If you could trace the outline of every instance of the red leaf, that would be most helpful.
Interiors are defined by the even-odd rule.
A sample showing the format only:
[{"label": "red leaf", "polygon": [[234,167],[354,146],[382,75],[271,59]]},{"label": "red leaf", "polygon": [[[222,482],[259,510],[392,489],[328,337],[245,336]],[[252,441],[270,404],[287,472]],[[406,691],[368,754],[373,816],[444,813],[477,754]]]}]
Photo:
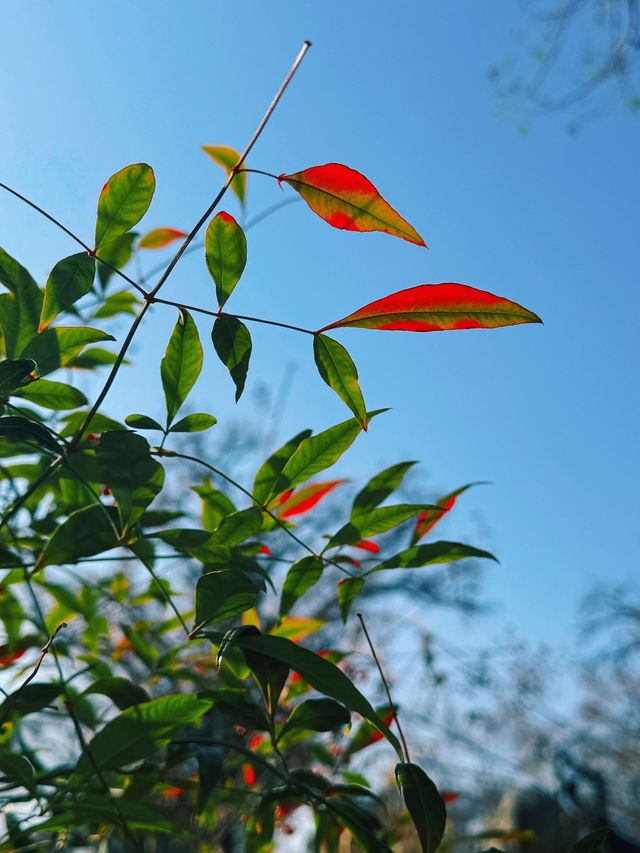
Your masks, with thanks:
[{"label": "red leaf", "polygon": [[492,328],[531,322],[538,323],[542,322],[539,317],[522,306],[503,297],[465,285],[456,283],[422,284],[399,291],[368,304],[342,319],[320,329],[318,333],[340,327],[356,327],[385,330],[399,330],[421,332],[478,328]]},{"label": "red leaf", "polygon": [[285,501],[281,503],[278,513],[279,517],[283,519],[290,518],[307,512],[320,502],[327,494],[340,484],[345,480],[336,480],[325,482],[311,484],[289,494]]},{"label": "red leaf", "polygon": [[[0,647],[0,667],[4,667],[8,666],[16,660],[20,658],[25,652],[27,648],[20,648],[15,650],[14,652],[4,653],[2,647]],[[6,645],[4,648],[6,649]]]},{"label": "red leaf", "polygon": [[286,182],[302,196],[312,210],[332,226],[340,229],[363,232],[380,231],[406,240],[420,246],[427,246],[421,236],[382,197],[376,188],[364,175],[342,164],[331,163],[313,167],[288,175],[281,175],[278,180]]},{"label": "red leaf", "polygon": [[250,787],[256,784],[257,780],[256,772],[253,766],[249,764],[243,764],[243,776],[245,784]]},{"label": "red leaf", "polygon": [[380,550],[380,546],[372,540],[361,540],[358,542],[354,543],[352,547],[360,548],[360,549],[374,553],[378,553]]},{"label": "red leaf", "polygon": [[443,791],[439,793],[445,803],[449,803],[454,801],[458,799],[459,794],[457,792],[449,791]]},{"label": "red leaf", "polygon": [[177,229],[166,227],[160,227],[147,232],[140,240],[138,246],[142,249],[159,249],[164,247],[179,239],[184,238],[188,236],[186,232]]},{"label": "red leaf", "polygon": [[271,553],[269,547],[263,544],[262,543],[259,547],[259,553],[260,553],[264,555],[270,555]]},{"label": "red leaf", "polygon": [[459,488],[437,501],[437,504],[442,507],[442,510],[426,510],[420,513],[416,521],[412,537],[411,544],[414,545],[428,533],[444,516],[448,512],[452,509],[458,497],[469,488],[480,484],[480,482],[467,484]]}]

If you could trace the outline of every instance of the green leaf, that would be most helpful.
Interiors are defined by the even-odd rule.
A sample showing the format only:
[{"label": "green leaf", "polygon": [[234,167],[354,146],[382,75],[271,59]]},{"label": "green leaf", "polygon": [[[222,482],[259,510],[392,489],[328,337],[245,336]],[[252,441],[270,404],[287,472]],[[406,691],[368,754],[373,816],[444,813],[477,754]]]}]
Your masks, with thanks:
[{"label": "green leaf", "polygon": [[[223,145],[205,145],[201,148],[212,160],[224,170],[227,176],[240,158],[240,153],[231,147]],[[240,172],[234,178],[231,185],[231,189],[235,194],[243,207],[244,205],[246,196],[247,176],[247,172]]]},{"label": "green leaf", "polygon": [[101,191],[98,202],[95,236],[95,247],[99,249],[124,234],[140,220],[150,205],[155,189],[155,178],[152,168],[143,162],[125,167],[111,176]]},{"label": "green leaf", "polygon": [[603,827],[595,830],[577,842],[570,848],[569,853],[602,853],[605,849],[605,845],[608,837],[611,831],[611,827]]},{"label": "green leaf", "polygon": [[206,231],[205,242],[206,264],[216,286],[216,293],[219,306],[223,306],[233,291],[245,268],[247,256],[247,244],[244,232],[233,216],[221,210],[211,221]]},{"label": "green leaf", "polygon": [[195,383],[202,369],[203,352],[196,325],[188,312],[180,307],[178,318],[161,363],[161,376],[166,402],[168,428]]},{"label": "green leaf", "polygon": [[26,758],[20,755],[3,748],[0,752],[0,772],[5,778],[1,780],[5,785],[8,781],[23,787],[35,794],[36,790],[34,782],[34,771],[32,766]]},{"label": "green leaf", "polygon": [[312,699],[301,702],[295,706],[281,729],[278,739],[282,738],[285,734],[293,730],[300,730],[320,732],[333,731],[348,726],[351,719],[349,711],[341,704],[331,699]]},{"label": "green leaf", "polygon": [[345,624],[346,622],[353,602],[364,586],[365,580],[361,577],[348,577],[339,581],[337,588],[338,598],[342,619]]},{"label": "green leaf", "polygon": [[74,409],[88,404],[87,398],[79,389],[64,383],[55,382],[44,379],[38,379],[14,392],[15,396],[18,396],[47,409],[58,410],[65,410]]},{"label": "green leaf", "polygon": [[0,362],[0,397],[9,396],[15,389],[19,388],[24,383],[30,381],[28,376],[37,369],[34,361],[30,359],[5,359]]},{"label": "green leaf", "polygon": [[351,517],[368,513],[376,507],[398,488],[407,472],[417,462],[413,461],[409,461],[396,464],[385,469],[373,477],[355,498],[352,509]]},{"label": "green leaf", "polygon": [[235,399],[237,403],[244,389],[252,348],[251,337],[249,331],[241,321],[230,315],[224,314],[216,318],[212,331],[212,340],[215,350],[223,364],[227,367],[236,387]]},{"label": "green leaf", "polygon": [[121,314],[135,315],[137,307],[141,304],[141,301],[135,294],[128,290],[119,290],[107,296],[101,306],[94,312],[93,317],[98,319],[106,319]]},{"label": "green leaf", "polygon": [[[94,761],[102,771],[114,770],[134,763],[149,756],[158,749],[168,744],[173,736],[183,727],[197,723],[211,706],[211,701],[199,698],[193,693],[167,696],[132,706],[107,723],[92,739],[89,746]],[[76,772],[86,777],[94,772],[93,764],[84,753],[78,762]]]},{"label": "green leaf", "polygon": [[259,533],[263,525],[263,513],[258,507],[251,507],[233,513],[225,517],[221,522],[214,535],[210,540],[211,544],[223,545],[228,547],[232,547]]},{"label": "green leaf", "polygon": [[213,426],[217,423],[217,419],[212,415],[205,413],[193,413],[184,417],[171,427],[169,433],[189,433],[205,431]]},{"label": "green leaf", "polygon": [[125,423],[134,429],[156,430],[164,432],[164,428],[156,421],[151,417],[141,414],[133,413],[135,414],[128,415],[125,419]]},{"label": "green leaf", "polygon": [[113,336],[97,329],[86,327],[54,327],[46,330],[31,340],[22,353],[23,357],[30,358],[36,361],[40,375],[44,376],[64,366],[80,353],[83,348],[89,344],[97,342],[116,340]]},{"label": "green leaf", "polygon": [[57,453],[61,450],[60,446],[52,434],[46,429],[39,424],[21,416],[7,416],[5,417],[0,417],[0,436],[12,441],[17,442],[36,443]]},{"label": "green leaf", "polygon": [[375,572],[388,569],[401,568],[417,568],[440,563],[448,563],[471,557],[490,559],[498,563],[496,558],[489,552],[459,543],[444,541],[439,541],[434,543],[420,545],[409,548],[387,559],[370,571]]},{"label": "green leaf", "polygon": [[48,706],[64,691],[61,684],[32,682],[19,688],[7,697],[0,706],[0,720],[5,720],[14,713],[23,716],[38,712]]},{"label": "green leaf", "polygon": [[101,479],[111,490],[118,504],[123,524],[130,525],[137,521],[154,498],[160,491],[164,482],[164,470],[158,462],[151,457],[149,445],[145,438],[135,433],[123,430],[116,430],[103,433],[95,454]]},{"label": "green leaf", "polygon": [[398,526],[424,510],[438,509],[428,504],[400,504],[374,508],[365,513],[355,516],[336,533],[331,538],[327,547],[352,544],[370,536],[382,533]]},{"label": "green leaf", "polygon": [[196,626],[201,626],[213,622],[219,622],[245,611],[254,607],[259,593],[265,588],[242,570],[231,569],[227,570],[208,572],[199,578],[196,589],[196,609],[195,618]]},{"label": "green leaf", "polygon": [[147,692],[142,687],[123,677],[109,676],[95,680],[83,693],[84,696],[95,694],[105,695],[113,701],[121,711],[129,707],[150,701],[150,697]]},{"label": "green leaf", "polygon": [[406,806],[418,833],[423,853],[433,853],[439,845],[444,833],[446,818],[446,810],[444,802],[435,785],[423,770],[417,765],[401,761],[396,767],[396,778],[403,795]]},{"label": "green leaf", "polygon": [[49,275],[45,287],[44,300],[38,330],[40,332],[44,331],[56,317],[60,313],[68,309],[77,301],[92,290],[95,273],[95,259],[86,252],[82,252],[65,258],[60,261],[54,266]]},{"label": "green leaf", "polygon": [[[314,689],[346,706],[350,711],[358,713],[374,724],[395,749],[399,757],[403,757],[399,741],[380,718],[368,701],[345,674],[336,666],[313,652],[284,638],[270,635],[250,633],[246,631],[237,633],[226,643],[238,645],[245,651],[252,651],[286,664],[308,682]],[[210,634],[214,642],[221,643],[222,637]],[[219,655],[224,653],[221,645]]]},{"label": "green leaf", "polygon": [[[361,431],[361,426],[356,419],[349,419],[318,434],[310,436],[302,441],[283,468],[274,491],[278,494],[291,488],[308,479],[317,473],[331,467],[350,446]],[[370,419],[384,409],[368,414]]]},{"label": "green leaf", "polygon": [[[109,281],[114,273],[110,267],[120,270],[124,268],[130,260],[132,256],[134,243],[138,235],[134,232],[126,233],[102,246],[96,254],[98,276],[103,292],[106,288]],[[100,263],[101,259],[107,263]]]},{"label": "green leaf", "polygon": [[58,565],[77,562],[82,557],[94,556],[119,545],[116,531],[117,513],[115,508],[95,504],[73,512],[53,533],[46,543],[35,564],[34,572],[48,565]]},{"label": "green leaf", "polygon": [[36,336],[43,300],[42,292],[26,269],[0,247],[0,281],[10,292],[0,296],[0,325],[4,338],[6,356],[12,358],[21,355],[26,345]]},{"label": "green leaf", "polygon": [[287,615],[293,606],[303,594],[319,580],[323,572],[324,564],[322,560],[312,556],[307,556],[294,563],[289,570],[285,579],[282,589],[280,608],[280,617]]},{"label": "green leaf", "polygon": [[307,439],[311,434],[311,430],[304,430],[292,438],[270,456],[262,465],[255,476],[252,493],[254,498],[262,505],[266,505],[271,497],[281,473],[284,467],[303,440]]},{"label": "green leaf", "polygon": [[[76,369],[92,370],[97,367],[114,365],[117,357],[115,353],[98,347],[92,347],[69,361],[66,367]],[[124,365],[130,364],[128,360],[124,359],[122,363]]]},{"label": "green leaf", "polygon": [[223,518],[235,512],[236,508],[232,501],[222,492],[214,487],[209,477],[206,476],[202,484],[191,487],[193,491],[199,495],[202,501],[202,512],[201,510],[202,523],[207,530],[215,530],[219,525]]},{"label": "green leaf", "polygon": [[322,379],[335,391],[353,413],[363,430],[367,431],[367,416],[365,403],[359,386],[357,369],[348,352],[340,343],[326,336],[319,334],[313,337],[315,363]]},{"label": "green leaf", "polygon": [[[289,675],[289,665],[284,661],[274,659],[258,650],[243,648],[244,656],[248,667],[254,676],[260,688],[267,713],[273,721],[277,710],[279,698]],[[237,629],[232,629],[225,637],[247,636],[256,637],[261,636],[259,630],[252,626],[241,626]],[[217,658],[218,670],[222,660],[230,645],[224,639],[220,646]]]}]

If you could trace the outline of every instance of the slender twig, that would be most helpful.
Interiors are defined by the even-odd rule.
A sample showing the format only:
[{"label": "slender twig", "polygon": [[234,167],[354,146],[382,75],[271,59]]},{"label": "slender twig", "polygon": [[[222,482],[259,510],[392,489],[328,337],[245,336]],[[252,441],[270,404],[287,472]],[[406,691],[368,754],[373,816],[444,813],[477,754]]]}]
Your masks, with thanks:
[{"label": "slender twig", "polygon": [[251,316],[235,314],[227,312],[218,311],[214,311],[176,301],[157,298],[154,301],[158,303],[185,309],[193,312],[198,313],[216,318],[220,316],[228,316],[249,322],[254,322],[287,329],[315,336],[315,331],[306,328],[281,322]]},{"label": "slender twig", "polygon": [[379,672],[389,703],[393,713],[393,718],[396,723],[402,744],[405,760],[408,764],[410,761],[410,755],[407,743],[404,736],[397,713],[396,708],[391,696],[389,685],[385,676],[368,631],[362,613],[359,612],[356,614],[361,624],[368,644],[377,668]]},{"label": "slender twig", "polygon": [[267,171],[253,168],[243,168],[238,170],[239,172],[248,173],[253,173],[269,177],[279,181],[279,176],[276,175]]}]

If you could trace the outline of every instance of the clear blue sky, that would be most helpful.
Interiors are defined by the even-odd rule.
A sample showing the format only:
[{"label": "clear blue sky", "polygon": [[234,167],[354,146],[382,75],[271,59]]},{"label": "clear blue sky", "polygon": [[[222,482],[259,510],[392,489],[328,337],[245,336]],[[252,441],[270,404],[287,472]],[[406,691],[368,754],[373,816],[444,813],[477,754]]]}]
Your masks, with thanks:
[{"label": "clear blue sky", "polygon": [[[571,138],[563,116],[542,118],[527,137],[496,116],[486,69],[516,47],[514,36],[524,23],[513,2],[372,2],[167,3],[121,0],[96,3],[31,1],[3,9],[3,48],[0,57],[0,178],[41,203],[90,241],[98,192],[108,175],[132,161],[153,164],[159,188],[144,225],[189,228],[208,205],[221,176],[198,148],[203,142],[243,146],[304,39],[313,40],[313,48],[251,158],[251,165],[279,173],[331,161],[344,162],[365,173],[428,241],[429,252],[383,235],[360,235],[332,230],[300,205],[291,206],[251,232],[248,269],[228,308],[316,328],[390,291],[424,282],[460,281],[510,297],[542,315],[545,326],[423,335],[346,330],[338,335],[356,360],[368,405],[393,407],[359,441],[341,470],[365,478],[383,464],[412,457],[423,460],[426,492],[474,480],[491,480],[495,485],[468,493],[443,533],[490,547],[501,557],[501,567],[488,569],[487,592],[499,605],[498,618],[532,639],[564,640],[573,628],[577,600],[595,579],[628,580],[638,573],[640,456],[638,448],[638,164],[639,120],[612,113]],[[277,383],[290,364],[298,364],[279,439],[308,424],[318,430],[346,417],[346,411],[316,375],[307,337],[253,326],[254,356],[247,394],[237,413],[252,415],[251,394],[260,382]],[[63,235],[7,195],[0,198],[0,244],[42,280],[55,261],[76,249]],[[158,377],[137,369],[120,377],[110,404],[113,414],[161,414]],[[213,288],[199,254],[180,264],[164,295],[213,308]],[[223,422],[233,410],[231,384],[208,347],[206,368],[196,398]],[[175,317],[154,310],[134,353],[141,359],[157,363]],[[273,183],[257,177],[248,190],[251,214],[281,197]],[[494,633],[496,621],[477,628],[477,637]]]}]

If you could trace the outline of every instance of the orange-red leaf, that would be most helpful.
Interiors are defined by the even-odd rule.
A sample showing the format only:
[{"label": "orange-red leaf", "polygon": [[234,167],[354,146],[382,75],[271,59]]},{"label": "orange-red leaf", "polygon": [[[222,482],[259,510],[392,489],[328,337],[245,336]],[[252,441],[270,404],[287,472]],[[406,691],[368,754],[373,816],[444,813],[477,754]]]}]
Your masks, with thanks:
[{"label": "orange-red leaf", "polygon": [[0,667],[4,667],[8,666],[16,660],[20,658],[25,652],[27,648],[19,648],[13,651],[8,651],[8,645],[0,647]]},{"label": "orange-red leaf", "polygon": [[139,248],[144,249],[159,249],[165,247],[175,241],[187,237],[187,233],[181,230],[168,227],[159,227],[148,232],[141,238],[138,244]]},{"label": "orange-red leaf", "polygon": [[280,518],[285,519],[305,513],[318,504],[326,495],[340,484],[344,482],[344,480],[331,481],[311,484],[289,494],[286,500],[282,502],[278,510],[278,514]]},{"label": "orange-red leaf", "polygon": [[366,305],[349,315],[318,330],[322,332],[339,327],[355,327],[386,330],[398,330],[420,332],[477,328],[493,328],[510,325],[542,322],[538,316],[517,303],[491,293],[458,283],[440,283],[419,285],[396,292]]},{"label": "orange-red leaf", "polygon": [[279,180],[287,183],[300,194],[314,212],[331,225],[340,229],[363,232],[380,231],[406,240],[420,246],[427,246],[421,236],[382,197],[374,185],[359,172],[339,163],[331,163],[313,167],[288,175],[280,175]]},{"label": "orange-red leaf", "polygon": [[459,495],[471,487],[481,483],[469,483],[459,488],[437,501],[437,505],[441,506],[442,510],[425,510],[418,515],[411,540],[413,546],[428,533],[443,517],[448,512],[452,509]]},{"label": "orange-red leaf", "polygon": [[353,548],[354,547],[373,553],[378,553],[380,550],[380,546],[375,542],[371,540],[361,540],[353,544]]}]

